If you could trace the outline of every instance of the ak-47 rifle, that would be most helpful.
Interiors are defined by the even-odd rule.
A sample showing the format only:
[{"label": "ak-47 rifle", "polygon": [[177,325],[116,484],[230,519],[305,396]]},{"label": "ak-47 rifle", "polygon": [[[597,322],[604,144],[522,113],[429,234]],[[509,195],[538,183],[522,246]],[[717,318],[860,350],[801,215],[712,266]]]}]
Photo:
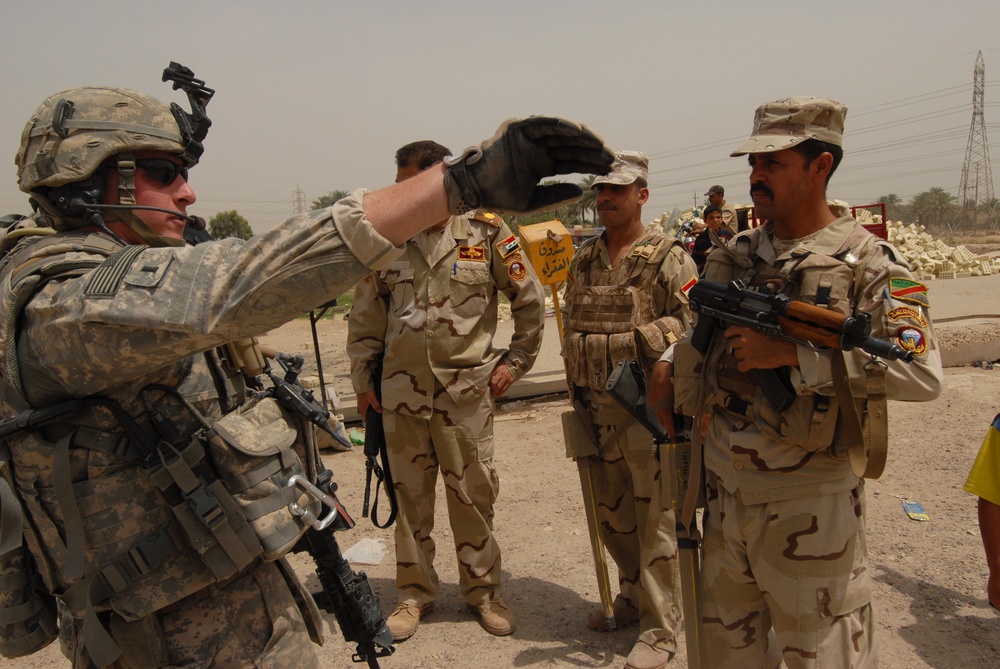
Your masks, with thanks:
[{"label": "ak-47 rifle", "polygon": [[[388,458],[382,414],[369,405],[365,418],[365,431],[364,454],[366,458],[366,485],[362,513],[362,517],[368,517],[370,507],[372,521],[375,526],[384,529],[392,525],[397,515],[398,510]],[[390,513],[384,524],[380,524],[377,519],[378,488],[384,486],[390,507]],[[381,376],[382,372],[381,357],[372,371],[376,399],[381,403]],[[373,474],[376,478],[375,487],[375,501],[370,505]],[[382,465],[378,464],[381,455]]]},{"label": "ak-47 rifle", "polygon": [[[904,350],[894,343],[871,336],[871,315],[865,312],[852,316],[846,316],[835,311],[792,299],[783,294],[750,290],[739,280],[724,284],[700,280],[689,291],[689,307],[700,315],[690,342],[701,354],[706,352],[719,322],[753,328],[771,337],[779,338],[812,347],[849,351],[857,347],[875,357],[912,362],[914,353]],[[780,412],[788,408],[796,396],[787,377],[787,370],[755,369],[752,374],[774,410]]]}]

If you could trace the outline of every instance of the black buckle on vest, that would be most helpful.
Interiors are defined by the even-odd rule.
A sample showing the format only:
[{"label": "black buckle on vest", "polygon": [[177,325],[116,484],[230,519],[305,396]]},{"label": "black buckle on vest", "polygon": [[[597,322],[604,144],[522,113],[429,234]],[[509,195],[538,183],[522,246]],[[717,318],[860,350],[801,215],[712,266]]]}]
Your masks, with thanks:
[{"label": "black buckle on vest", "polygon": [[726,411],[745,416],[750,405],[749,403],[732,394],[727,394],[723,405]]},{"label": "black buckle on vest", "polygon": [[210,492],[202,485],[185,495],[185,499],[198,518],[208,529],[213,530],[226,520],[226,515],[215,495]]}]

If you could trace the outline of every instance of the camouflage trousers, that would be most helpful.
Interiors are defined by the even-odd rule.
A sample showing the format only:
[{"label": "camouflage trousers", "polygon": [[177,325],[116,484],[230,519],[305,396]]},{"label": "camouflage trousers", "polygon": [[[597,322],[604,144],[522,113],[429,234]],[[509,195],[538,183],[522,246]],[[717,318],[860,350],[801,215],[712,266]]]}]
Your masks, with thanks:
[{"label": "camouflage trousers", "polygon": [[494,447],[492,401],[488,395],[482,402],[457,407],[445,397],[436,398],[433,416],[429,420],[384,410],[383,416],[389,461],[399,508],[395,526],[396,578],[400,602],[421,605],[434,600],[439,592],[439,580],[434,564],[436,546],[433,536],[436,485],[439,469],[444,483],[446,503],[457,555],[460,593],[471,604],[486,602],[499,587],[501,580],[501,553],[493,533],[494,506],[499,490],[499,481],[493,465]]},{"label": "camouflage trousers", "polygon": [[[592,468],[598,519],[606,547],[618,569],[618,582],[622,597],[639,611],[639,639],[657,648],[676,651],[676,636],[682,616],[679,559],[676,537],[676,515],[674,510],[661,508],[663,497],[659,463],[651,434],[633,421],[628,430],[611,443],[603,444],[597,465]],[[607,394],[584,391],[584,398],[592,415],[602,442],[631,417]]]},{"label": "camouflage trousers", "polygon": [[[115,669],[149,669],[153,667],[175,667],[225,669],[283,669],[288,667],[318,669],[318,659],[303,618],[285,577],[275,561],[260,564],[247,574],[221,587],[212,586],[141,620],[130,622],[109,614],[107,622],[112,635],[122,651],[122,656],[111,667]],[[60,623],[62,651],[72,662],[73,669],[90,669],[94,666],[86,652],[81,633],[82,621],[70,618],[63,609]]]},{"label": "camouflage trousers", "polygon": [[[863,482],[857,489],[828,495],[744,506],[738,494],[730,494],[710,473],[703,548],[702,580],[703,592],[703,638],[710,668],[778,667],[781,658],[788,669],[855,668],[875,667],[877,660],[871,577],[865,534]],[[768,648],[777,638],[777,648]]]}]

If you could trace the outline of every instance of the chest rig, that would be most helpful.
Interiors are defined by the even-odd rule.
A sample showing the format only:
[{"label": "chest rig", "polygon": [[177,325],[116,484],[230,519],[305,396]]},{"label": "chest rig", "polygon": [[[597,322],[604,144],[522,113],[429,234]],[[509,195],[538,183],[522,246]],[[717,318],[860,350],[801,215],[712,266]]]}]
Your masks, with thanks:
[{"label": "chest rig", "polygon": [[[286,483],[292,478],[314,482],[319,459],[312,433],[271,398],[257,397],[248,404],[246,380],[262,372],[264,361],[255,339],[235,342],[179,363],[180,386],[149,385],[134,399],[143,415],[136,419],[117,402],[100,396],[64,401],[36,408],[29,403],[17,353],[18,322],[28,301],[50,281],[86,275],[117,253],[140,253],[143,247],[124,247],[103,236],[72,232],[54,235],[23,222],[19,240],[0,262],[3,312],[0,329],[3,351],[0,372],[5,417],[0,445],[0,492],[4,521],[0,527],[0,651],[9,656],[30,653],[49,642],[55,632],[53,592],[73,616],[82,620],[88,653],[99,667],[111,663],[121,651],[97,615],[110,609],[127,620],[137,620],[208,587],[234,579],[257,560],[275,559],[287,552],[308,526],[289,509],[292,504],[314,517],[320,512],[312,492]],[[195,407],[183,399],[185,394],[217,397]]]},{"label": "chest rig", "polygon": [[[789,407],[780,412],[774,410],[760,391],[751,373],[738,370],[738,362],[720,333],[715,342],[705,363],[708,374],[707,404],[711,410],[724,413],[737,422],[752,423],[768,438],[812,451],[830,450],[833,454],[850,458],[857,475],[875,479],[881,472],[887,440],[887,419],[885,404],[884,364],[876,362],[866,366],[867,398],[854,398],[851,394],[843,352],[831,351],[835,395],[810,393],[797,395]],[[845,315],[851,315],[860,293],[865,270],[860,259],[870,254],[877,239],[857,224],[836,251],[828,256],[802,247],[793,248],[782,261],[770,264],[757,254],[766,228],[758,228],[749,235],[742,236],[722,254],[717,253],[705,278],[722,283],[737,278],[753,289],[784,294],[793,299],[829,309]],[[789,370],[783,369],[778,372],[787,375]]]},{"label": "chest rig", "polygon": [[574,262],[574,280],[567,292],[568,311],[565,324],[570,331],[564,342],[563,352],[571,382],[577,386],[603,391],[610,373],[621,360],[657,358],[678,335],[666,326],[659,327],[656,336],[638,336],[635,328],[656,321],[659,315],[653,301],[653,289],[656,283],[659,265],[676,241],[660,233],[652,232],[641,238],[616,267],[604,268],[600,262],[600,252],[595,239],[581,247]]}]

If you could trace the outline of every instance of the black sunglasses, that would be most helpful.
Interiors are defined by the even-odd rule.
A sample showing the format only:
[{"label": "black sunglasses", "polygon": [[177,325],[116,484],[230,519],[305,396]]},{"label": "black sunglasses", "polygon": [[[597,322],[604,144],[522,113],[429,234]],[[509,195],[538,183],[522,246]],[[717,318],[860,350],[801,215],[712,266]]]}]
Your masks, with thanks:
[{"label": "black sunglasses", "polygon": [[182,164],[178,164],[164,158],[146,158],[135,160],[135,164],[146,172],[147,176],[152,180],[162,185],[167,186],[171,185],[179,174],[186,182],[188,179],[188,168]]}]

